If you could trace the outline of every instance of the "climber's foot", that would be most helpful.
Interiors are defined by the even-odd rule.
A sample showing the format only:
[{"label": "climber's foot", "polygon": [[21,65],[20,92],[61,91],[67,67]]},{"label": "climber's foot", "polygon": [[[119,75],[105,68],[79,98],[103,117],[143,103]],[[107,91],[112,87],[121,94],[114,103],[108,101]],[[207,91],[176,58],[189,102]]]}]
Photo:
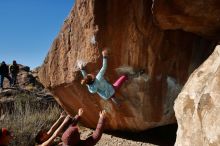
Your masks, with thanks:
[{"label": "climber's foot", "polygon": [[138,76],[140,76],[145,73],[145,70],[143,69],[139,69],[141,70],[137,71]]},{"label": "climber's foot", "polygon": [[139,69],[141,70],[136,71],[132,74],[129,74],[127,75],[129,79],[136,78],[137,78],[146,72],[145,71],[144,69]]}]

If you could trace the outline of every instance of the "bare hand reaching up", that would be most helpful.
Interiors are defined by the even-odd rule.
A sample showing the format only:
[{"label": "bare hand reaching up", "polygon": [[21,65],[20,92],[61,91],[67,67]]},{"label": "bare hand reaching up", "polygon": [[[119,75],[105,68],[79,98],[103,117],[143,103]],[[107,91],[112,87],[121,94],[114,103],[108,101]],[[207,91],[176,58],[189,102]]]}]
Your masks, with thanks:
[{"label": "bare hand reaching up", "polygon": [[60,118],[63,118],[67,116],[67,115],[64,110],[60,115]]},{"label": "bare hand reaching up", "polygon": [[103,57],[107,57],[108,55],[108,49],[105,48],[102,52]]},{"label": "bare hand reaching up", "polygon": [[83,113],[83,109],[81,107],[78,111],[78,115],[81,116],[82,116]]},{"label": "bare hand reaching up", "polygon": [[104,110],[100,111],[99,115],[100,117],[101,119],[101,117],[104,118],[106,117],[106,112],[107,111]]}]

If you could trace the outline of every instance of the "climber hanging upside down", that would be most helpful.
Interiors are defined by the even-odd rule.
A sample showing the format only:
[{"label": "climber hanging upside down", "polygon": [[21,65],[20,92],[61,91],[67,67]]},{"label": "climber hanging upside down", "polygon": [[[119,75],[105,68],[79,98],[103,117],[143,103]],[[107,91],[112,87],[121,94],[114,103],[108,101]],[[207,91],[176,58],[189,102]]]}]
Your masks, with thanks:
[{"label": "climber hanging upside down", "polygon": [[123,83],[128,79],[128,76],[126,75],[122,75],[118,78],[114,84],[110,84],[104,77],[105,71],[106,73],[107,66],[108,54],[108,50],[106,49],[105,48],[102,52],[103,59],[103,63],[102,67],[96,76],[92,74],[87,74],[82,64],[79,65],[79,67],[83,76],[83,80],[82,78],[81,83],[83,86],[84,84],[87,85],[89,92],[94,93],[96,93],[101,96],[102,99],[107,100],[111,99],[117,106],[120,106],[119,100],[117,98],[116,100],[115,91],[120,88]]}]

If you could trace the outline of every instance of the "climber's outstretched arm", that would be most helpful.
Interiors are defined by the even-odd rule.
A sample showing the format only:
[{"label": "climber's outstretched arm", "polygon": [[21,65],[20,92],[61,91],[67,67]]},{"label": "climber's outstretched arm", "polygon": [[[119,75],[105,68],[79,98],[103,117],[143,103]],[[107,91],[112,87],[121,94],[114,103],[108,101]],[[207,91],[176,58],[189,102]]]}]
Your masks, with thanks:
[{"label": "climber's outstretched arm", "polygon": [[80,70],[83,77],[85,77],[87,74],[85,70],[83,69]]},{"label": "climber's outstretched arm", "polygon": [[102,78],[103,78],[103,77],[105,73],[107,68],[107,64],[108,50],[106,49],[102,51],[103,60],[103,64],[102,67],[96,77],[98,80]]}]

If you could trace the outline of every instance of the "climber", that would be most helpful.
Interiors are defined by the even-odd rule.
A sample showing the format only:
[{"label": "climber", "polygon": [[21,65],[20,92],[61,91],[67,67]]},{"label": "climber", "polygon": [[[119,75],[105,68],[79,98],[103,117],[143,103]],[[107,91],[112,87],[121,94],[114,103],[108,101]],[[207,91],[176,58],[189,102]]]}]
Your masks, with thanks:
[{"label": "climber", "polygon": [[13,132],[10,131],[6,128],[1,128],[0,131],[0,146],[8,146],[13,139]]},{"label": "climber", "polygon": [[12,84],[12,80],[10,76],[9,75],[9,68],[7,64],[6,66],[6,64],[3,60],[0,66],[0,88],[3,89],[4,89],[3,86],[4,79],[5,77],[9,80],[10,88]]},{"label": "climber", "polygon": [[[105,111],[101,111],[99,115],[99,119],[96,130],[95,131],[92,135],[85,140],[80,140],[80,137],[77,125],[78,122],[83,113],[83,109],[81,108],[78,110],[78,114],[72,119],[68,114],[66,117],[64,113],[61,114],[59,118],[53,125],[48,132],[44,130],[41,130],[37,135],[35,138],[36,144],[38,146],[48,146],[57,145],[62,145],[66,146],[67,145],[71,146],[76,144],[82,146],[92,146],[96,144],[101,137],[105,120],[105,115],[106,115]],[[55,143],[54,139],[60,135],[62,131],[65,131],[62,136],[61,141],[59,141],[56,143]],[[67,128],[65,127],[70,126]]]},{"label": "climber", "polygon": [[12,78],[12,86],[16,86],[15,85],[17,81],[17,75],[19,71],[19,66],[18,66],[16,61],[14,60],[13,59],[13,63],[11,66],[10,64],[9,71]]},{"label": "climber", "polygon": [[[109,50],[105,49],[102,51],[103,61],[103,65],[98,74],[95,76],[92,74],[87,74],[84,69],[84,67],[82,63],[78,65],[83,76],[83,80],[82,78],[81,83],[82,85],[86,84],[90,93],[96,93],[99,95],[105,100],[111,99],[113,102],[114,103],[119,107],[121,106],[121,104],[115,95],[115,90],[119,89],[120,86],[128,79],[128,75],[123,75],[118,78],[114,84],[110,84],[109,81],[108,83],[104,77],[105,71],[106,73],[107,65],[108,51]],[[141,70],[140,73],[143,73],[143,70]]]}]

